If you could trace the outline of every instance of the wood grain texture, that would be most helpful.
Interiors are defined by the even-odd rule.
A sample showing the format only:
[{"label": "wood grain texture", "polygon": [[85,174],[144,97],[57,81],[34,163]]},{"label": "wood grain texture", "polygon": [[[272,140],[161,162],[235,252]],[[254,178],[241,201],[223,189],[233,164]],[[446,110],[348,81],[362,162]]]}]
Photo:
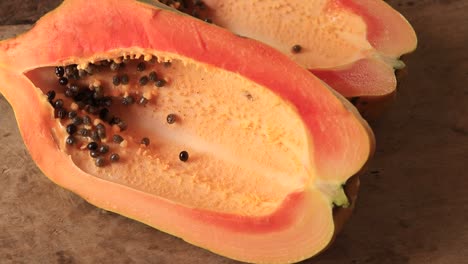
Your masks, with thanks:
[{"label": "wood grain texture", "polygon": [[60,4],[63,0],[2,0],[0,3],[0,25],[4,25],[29,24],[33,23],[43,15],[50,10],[54,8]]},{"label": "wood grain texture", "polygon": [[[464,0],[432,0],[402,1],[387,1],[406,16],[415,28],[419,38],[419,46],[416,52],[406,57],[409,74],[401,81],[397,100],[391,109],[379,120],[372,124],[377,137],[377,152],[362,179],[360,196],[355,214],[332,246],[318,257],[303,262],[309,264],[407,264],[455,264],[468,262],[468,179],[467,165],[468,149],[468,54],[465,49],[468,43],[468,2]],[[237,263],[196,247],[137,222],[96,208],[75,195],[51,183],[37,168],[30,158],[20,137],[11,108],[2,96],[0,102],[0,217],[0,263]],[[29,26],[0,27],[0,36],[4,38],[20,32]]]}]

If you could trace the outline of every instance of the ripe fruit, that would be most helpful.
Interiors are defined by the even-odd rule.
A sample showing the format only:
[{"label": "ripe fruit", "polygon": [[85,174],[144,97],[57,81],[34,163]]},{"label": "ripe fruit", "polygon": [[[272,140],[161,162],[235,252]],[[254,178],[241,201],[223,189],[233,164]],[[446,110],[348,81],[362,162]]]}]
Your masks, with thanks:
[{"label": "ripe fruit", "polygon": [[[90,1],[68,0],[38,22],[30,32],[0,43],[0,90],[14,108],[21,133],[33,159],[45,174],[56,183],[78,194],[93,204],[140,221],[222,255],[242,261],[280,263],[302,260],[325,249],[343,223],[346,208],[333,215],[333,206],[345,207],[354,200],[356,189],[346,195],[342,186],[356,188],[356,181],[346,182],[358,172],[373,152],[373,136],[367,125],[348,102],[325,86],[315,77],[280,53],[256,41],[241,38],[225,30],[180,14],[133,1],[113,0]],[[83,123],[73,124],[74,144],[67,144],[67,126],[75,122],[67,116],[55,118],[53,105],[61,99],[60,109],[68,112],[75,111]],[[142,85],[140,78],[154,71],[165,84],[160,87],[153,79]],[[132,95],[137,103],[123,105],[122,100]],[[117,85],[113,84],[116,74],[127,80]],[[171,124],[166,121],[169,114],[177,115],[176,122]],[[63,77],[58,77],[56,68],[64,67]],[[69,89],[77,92],[72,98],[64,94]],[[67,85],[60,83],[59,78],[68,78]],[[115,142],[116,134],[122,138]]]}]

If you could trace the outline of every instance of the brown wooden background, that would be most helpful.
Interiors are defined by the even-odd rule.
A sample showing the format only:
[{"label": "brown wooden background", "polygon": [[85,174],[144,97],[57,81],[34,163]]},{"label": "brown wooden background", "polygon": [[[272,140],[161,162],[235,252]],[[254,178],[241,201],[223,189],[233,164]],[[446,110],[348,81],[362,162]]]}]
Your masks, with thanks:
[{"label": "brown wooden background", "polygon": [[[401,83],[396,104],[378,121],[372,123],[378,142],[376,154],[362,180],[360,197],[355,214],[330,249],[317,257],[303,263],[338,264],[373,263],[377,264],[424,263],[451,264],[468,263],[468,12],[468,0],[392,0],[388,2],[408,18],[416,30],[419,38],[419,50],[406,58],[409,74]],[[177,238],[165,234],[139,223],[111,213],[105,213],[52,183],[41,173],[31,160],[19,135],[12,110],[4,98],[0,96],[0,263],[231,263],[235,262],[190,245]],[[60,0],[22,1],[0,1],[0,26],[0,40],[23,31],[43,13],[57,5]]]}]

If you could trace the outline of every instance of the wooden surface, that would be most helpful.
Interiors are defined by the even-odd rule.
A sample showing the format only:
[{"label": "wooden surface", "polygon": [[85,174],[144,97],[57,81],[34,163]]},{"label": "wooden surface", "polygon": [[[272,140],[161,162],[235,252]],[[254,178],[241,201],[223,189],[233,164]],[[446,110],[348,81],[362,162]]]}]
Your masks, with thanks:
[{"label": "wooden surface", "polygon": [[[362,186],[356,211],[343,232],[329,249],[317,257],[303,263],[338,264],[373,263],[377,264],[422,263],[453,264],[468,263],[468,52],[468,0],[429,0],[407,1],[387,1],[406,16],[415,28],[419,39],[418,51],[406,58],[409,74],[400,84],[397,100],[393,106],[379,121],[372,123],[377,137],[377,151],[362,179]],[[135,221],[98,209],[52,183],[42,174],[31,160],[19,135],[12,110],[4,98],[0,98],[0,263],[237,263],[186,243]],[[28,4],[16,6],[19,11],[6,24],[32,20],[38,15],[30,15]],[[0,39],[24,31],[29,26],[0,26]],[[52,6],[58,1],[23,1],[24,3],[39,2]]]}]

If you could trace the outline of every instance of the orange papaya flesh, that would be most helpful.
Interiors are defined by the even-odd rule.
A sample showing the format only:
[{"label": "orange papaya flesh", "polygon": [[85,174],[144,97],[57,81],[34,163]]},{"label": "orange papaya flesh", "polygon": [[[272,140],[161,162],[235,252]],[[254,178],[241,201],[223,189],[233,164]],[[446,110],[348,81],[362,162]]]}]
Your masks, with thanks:
[{"label": "orange papaya flesh", "polygon": [[245,0],[235,1],[205,0],[188,6],[184,11],[209,20],[238,34],[256,39],[275,47],[312,72],[347,98],[358,97],[381,97],[393,94],[396,87],[396,81],[394,70],[404,67],[404,63],[398,59],[401,55],[415,50],[417,41],[415,32],[405,18],[382,0],[314,0],[305,2],[297,0],[280,2],[276,1],[251,1]]},{"label": "orange papaya flesh", "polygon": [[97,1],[66,0],[61,6],[44,17],[28,32],[16,38],[0,42],[0,91],[12,105],[24,142],[37,165],[52,181],[76,193],[97,206],[130,217],[226,257],[248,262],[267,263],[295,262],[317,254],[329,244],[349,213],[333,214],[333,205],[346,206],[355,199],[357,180],[348,186],[353,190],[346,195],[341,187],[359,171],[372,153],[374,142],[372,132],[353,106],[308,72],[282,54],[256,41],[239,37],[223,29],[177,13],[134,1],[107,0]]}]

